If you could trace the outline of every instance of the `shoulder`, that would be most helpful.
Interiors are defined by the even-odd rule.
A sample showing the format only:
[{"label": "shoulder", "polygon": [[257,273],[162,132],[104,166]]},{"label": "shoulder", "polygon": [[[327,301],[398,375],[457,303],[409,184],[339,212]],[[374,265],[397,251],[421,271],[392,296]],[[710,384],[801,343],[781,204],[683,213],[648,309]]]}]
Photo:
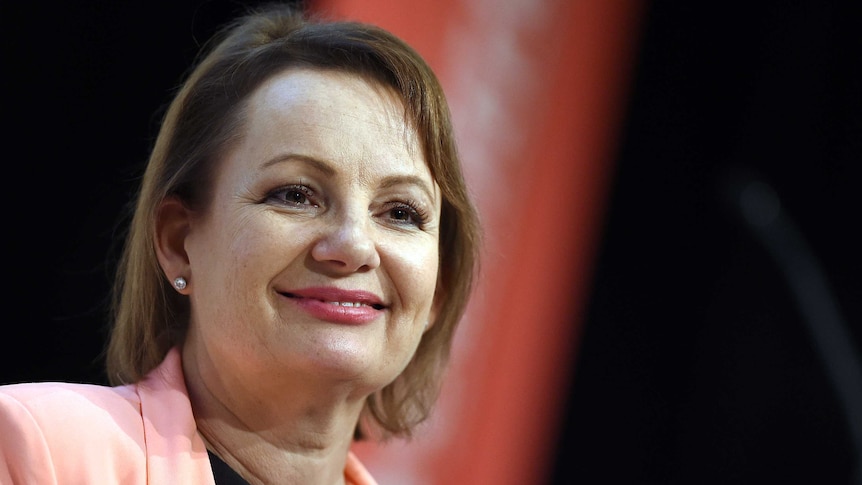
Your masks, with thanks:
[{"label": "shoulder", "polygon": [[63,383],[26,383],[0,386],[0,415],[5,419],[11,416],[58,433],[71,431],[82,427],[91,432],[97,431],[103,427],[114,428],[118,427],[127,431],[134,431],[129,426],[140,428],[140,400],[134,386],[111,387],[89,384]]},{"label": "shoulder", "polygon": [[129,465],[136,463],[145,466],[145,444],[139,397],[134,386],[111,387],[88,384],[62,383],[27,383],[0,386],[0,483],[7,477],[14,483],[54,483],[53,475],[85,477],[108,472],[113,475],[131,472]]},{"label": "shoulder", "polygon": [[67,399],[71,399],[84,407],[110,405],[125,403],[125,405],[138,403],[137,394],[133,386],[126,386],[114,387],[92,384],[57,382],[32,382],[28,383],[0,385],[0,397],[6,402],[18,402],[25,406],[37,409],[43,406],[52,406]]},{"label": "shoulder", "polygon": [[352,451],[348,453],[345,468],[345,483],[349,485],[377,485],[376,481],[356,455]]}]

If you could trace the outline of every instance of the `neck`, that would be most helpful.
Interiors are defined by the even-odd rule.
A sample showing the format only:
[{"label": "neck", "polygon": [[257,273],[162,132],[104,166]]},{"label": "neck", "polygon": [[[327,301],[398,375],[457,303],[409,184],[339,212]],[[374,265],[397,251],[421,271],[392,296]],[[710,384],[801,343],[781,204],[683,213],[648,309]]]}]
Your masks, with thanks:
[{"label": "neck", "polygon": [[340,485],[344,483],[344,468],[347,453],[350,443],[320,447],[316,443],[312,448],[304,444],[279,445],[259,439],[256,433],[226,427],[203,420],[198,420],[198,430],[208,448],[251,484],[258,485],[281,483],[302,483],[328,485]]},{"label": "neck", "polygon": [[336,386],[321,386],[311,387],[306,383],[282,379],[278,383],[269,380],[265,395],[255,392],[253,387],[233,386],[225,382],[225,375],[217,379],[208,378],[207,370],[193,356],[183,357],[183,367],[192,408],[198,430],[208,448],[251,484],[298,483],[329,485],[342,484],[346,458],[364,401],[353,397],[346,391],[339,393]]}]

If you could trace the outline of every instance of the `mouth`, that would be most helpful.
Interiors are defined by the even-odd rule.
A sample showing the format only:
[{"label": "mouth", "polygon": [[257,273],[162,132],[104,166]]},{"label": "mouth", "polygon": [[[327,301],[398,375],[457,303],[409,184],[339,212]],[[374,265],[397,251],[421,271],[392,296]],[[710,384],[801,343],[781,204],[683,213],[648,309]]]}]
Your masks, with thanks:
[{"label": "mouth", "polygon": [[361,325],[369,323],[381,318],[388,307],[381,298],[371,292],[356,290],[347,290],[331,287],[311,287],[299,289],[285,289],[278,292],[282,297],[293,302],[297,308],[316,319],[333,323],[352,325]]},{"label": "mouth", "polygon": [[282,295],[288,298],[295,299],[303,299],[314,300],[329,305],[341,307],[352,308],[369,307],[376,310],[382,310],[386,309],[386,306],[378,302],[372,302],[360,300],[355,301],[345,300],[335,300],[305,296],[296,293],[288,292],[281,292]]}]

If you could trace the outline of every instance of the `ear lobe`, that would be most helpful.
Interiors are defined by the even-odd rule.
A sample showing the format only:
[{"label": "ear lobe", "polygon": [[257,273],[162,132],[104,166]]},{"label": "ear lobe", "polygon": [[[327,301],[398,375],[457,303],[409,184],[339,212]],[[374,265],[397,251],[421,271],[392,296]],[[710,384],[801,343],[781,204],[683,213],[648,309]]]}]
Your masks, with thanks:
[{"label": "ear lobe", "polygon": [[179,198],[171,196],[163,200],[158,209],[156,217],[156,225],[154,233],[154,245],[159,263],[168,281],[172,281],[179,276],[184,276],[187,280],[190,278],[189,259],[185,249],[185,241],[190,225],[190,211]]}]

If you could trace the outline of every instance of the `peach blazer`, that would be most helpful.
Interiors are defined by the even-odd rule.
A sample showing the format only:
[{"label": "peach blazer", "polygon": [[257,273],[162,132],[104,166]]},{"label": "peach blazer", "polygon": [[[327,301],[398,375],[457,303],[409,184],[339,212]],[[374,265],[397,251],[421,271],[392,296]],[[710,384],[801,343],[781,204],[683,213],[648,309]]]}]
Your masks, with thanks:
[{"label": "peach blazer", "polygon": [[[74,383],[26,383],[0,386],[0,485],[114,484],[196,484],[214,485],[213,474],[204,443],[197,432],[183,376],[179,350],[172,349],[161,364],[137,384],[114,387]],[[376,485],[375,481],[359,460],[350,452],[345,468],[345,482],[354,485]]]}]

